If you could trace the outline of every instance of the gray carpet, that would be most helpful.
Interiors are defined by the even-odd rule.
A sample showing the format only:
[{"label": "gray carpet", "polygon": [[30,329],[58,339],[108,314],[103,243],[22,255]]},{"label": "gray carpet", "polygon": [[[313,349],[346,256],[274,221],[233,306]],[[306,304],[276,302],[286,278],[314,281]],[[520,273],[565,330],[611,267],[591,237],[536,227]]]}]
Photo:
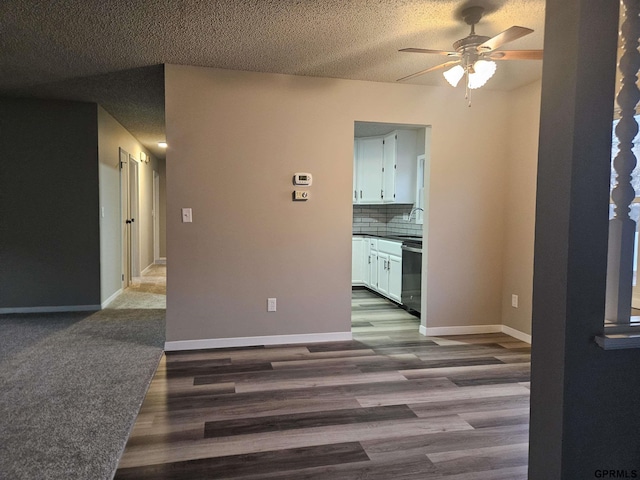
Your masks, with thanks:
[{"label": "gray carpet", "polygon": [[0,479],[74,479],[99,480],[112,478],[150,381],[161,357],[165,336],[165,310],[105,310],[95,313],[5,315],[0,317]]}]

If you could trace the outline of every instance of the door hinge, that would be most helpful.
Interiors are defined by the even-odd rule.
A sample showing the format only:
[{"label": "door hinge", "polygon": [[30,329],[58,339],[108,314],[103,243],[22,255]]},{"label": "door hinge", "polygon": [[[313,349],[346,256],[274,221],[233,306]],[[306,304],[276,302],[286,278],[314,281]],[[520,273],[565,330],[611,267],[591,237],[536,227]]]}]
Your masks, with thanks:
[{"label": "door hinge", "polygon": [[121,277],[122,277],[122,281],[124,281],[124,274],[122,274]]}]

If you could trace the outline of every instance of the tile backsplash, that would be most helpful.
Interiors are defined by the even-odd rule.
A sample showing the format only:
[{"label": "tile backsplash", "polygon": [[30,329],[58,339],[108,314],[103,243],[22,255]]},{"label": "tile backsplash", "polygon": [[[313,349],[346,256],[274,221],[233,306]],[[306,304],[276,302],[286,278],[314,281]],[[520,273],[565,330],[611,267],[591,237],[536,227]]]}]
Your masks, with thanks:
[{"label": "tile backsplash", "polygon": [[403,220],[403,215],[411,212],[413,205],[409,204],[387,204],[385,205],[353,205],[353,233],[380,235],[417,235],[422,236],[422,230],[423,224],[415,224],[415,211],[412,216],[411,221]]}]

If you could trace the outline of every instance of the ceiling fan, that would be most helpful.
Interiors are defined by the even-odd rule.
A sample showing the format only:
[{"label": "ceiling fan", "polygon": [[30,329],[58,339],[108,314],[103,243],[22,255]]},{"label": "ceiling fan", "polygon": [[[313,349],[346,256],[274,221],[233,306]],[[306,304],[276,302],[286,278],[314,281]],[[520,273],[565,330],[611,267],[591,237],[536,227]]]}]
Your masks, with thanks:
[{"label": "ceiling fan", "polygon": [[502,46],[510,42],[532,33],[532,29],[519,26],[513,26],[493,37],[482,36],[475,33],[475,25],[479,23],[484,13],[484,8],[480,6],[474,6],[463,9],[462,18],[471,28],[470,35],[457,41],[453,45],[454,51],[446,51],[416,48],[407,48],[399,50],[403,52],[437,54],[455,59],[412,74],[396,80],[403,81],[434,71],[453,67],[443,73],[448,82],[455,87],[464,75],[466,79],[467,99],[469,89],[479,88],[495,74],[496,66],[494,60],[541,60],[543,56],[543,50],[497,50]]}]

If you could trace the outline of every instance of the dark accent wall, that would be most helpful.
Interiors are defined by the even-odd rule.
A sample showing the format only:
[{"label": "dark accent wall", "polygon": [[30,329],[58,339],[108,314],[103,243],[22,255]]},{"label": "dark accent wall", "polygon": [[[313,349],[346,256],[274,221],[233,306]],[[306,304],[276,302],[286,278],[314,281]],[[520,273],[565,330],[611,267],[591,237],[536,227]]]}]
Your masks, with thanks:
[{"label": "dark accent wall", "polygon": [[640,371],[640,349],[604,351],[595,344],[594,337],[603,331],[607,258],[610,160],[618,18],[618,3],[607,0],[547,0],[545,33],[537,197],[533,308],[530,447],[529,480],[571,480],[601,478],[640,478]]},{"label": "dark accent wall", "polygon": [[100,272],[97,104],[27,99],[0,98],[0,308],[14,308],[100,305]]}]

